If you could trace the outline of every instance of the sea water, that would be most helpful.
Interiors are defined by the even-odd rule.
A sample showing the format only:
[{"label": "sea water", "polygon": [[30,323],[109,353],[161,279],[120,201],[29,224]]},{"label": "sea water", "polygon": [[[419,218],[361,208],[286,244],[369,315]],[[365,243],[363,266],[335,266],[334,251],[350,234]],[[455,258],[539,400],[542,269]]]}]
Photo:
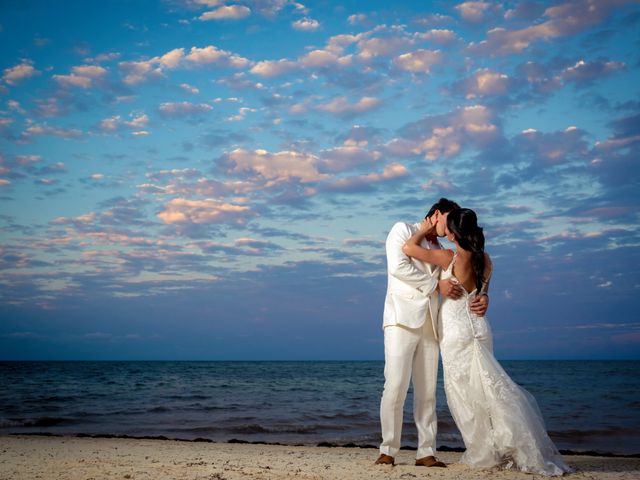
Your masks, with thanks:
[{"label": "sea water", "polygon": [[[303,444],[327,443],[341,445],[377,446],[380,442],[379,405],[383,384],[383,361],[309,362],[137,362],[0,362],[0,434],[29,433],[149,436],[163,436],[168,438]],[[502,361],[502,365],[512,378],[536,397],[551,437],[560,449],[620,454],[640,454],[640,361]],[[455,448],[464,446],[447,407],[440,368],[437,393],[438,445]],[[411,413],[411,391],[405,405],[405,421],[403,429],[403,446],[411,448],[417,445],[417,435]]]}]

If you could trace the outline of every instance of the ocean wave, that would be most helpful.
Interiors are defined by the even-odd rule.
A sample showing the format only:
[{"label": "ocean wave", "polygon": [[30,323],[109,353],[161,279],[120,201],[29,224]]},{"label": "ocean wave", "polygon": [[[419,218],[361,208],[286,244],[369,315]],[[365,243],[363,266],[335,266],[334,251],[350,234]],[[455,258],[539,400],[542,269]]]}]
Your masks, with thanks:
[{"label": "ocean wave", "polygon": [[42,428],[55,427],[63,425],[69,425],[78,423],[79,420],[65,417],[54,417],[44,416],[42,417],[24,419],[16,418],[10,418],[0,424],[4,428],[22,427],[27,428],[35,427]]},{"label": "ocean wave", "polygon": [[555,439],[569,441],[574,440],[583,440],[595,437],[600,437],[611,438],[617,436],[637,436],[637,430],[635,429],[623,427],[612,427],[610,428],[606,428],[583,430],[574,430],[550,431],[548,432],[551,437]]},{"label": "ocean wave", "polygon": [[312,415],[314,414],[305,414],[303,417],[304,420],[315,420],[320,419],[324,420],[339,421],[344,420],[348,421],[359,420],[367,421],[374,420],[378,419],[373,417],[370,413],[366,411],[354,411],[353,413],[339,412],[332,414],[327,413]]}]

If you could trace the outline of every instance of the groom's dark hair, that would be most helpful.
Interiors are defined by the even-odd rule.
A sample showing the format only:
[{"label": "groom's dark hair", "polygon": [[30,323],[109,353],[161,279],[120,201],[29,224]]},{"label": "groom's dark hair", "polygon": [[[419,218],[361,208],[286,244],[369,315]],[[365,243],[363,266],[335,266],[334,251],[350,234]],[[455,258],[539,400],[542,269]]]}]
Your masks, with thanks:
[{"label": "groom's dark hair", "polygon": [[425,218],[431,217],[435,212],[437,210],[444,214],[449,212],[455,209],[460,209],[459,205],[455,202],[445,198],[442,198],[432,206],[426,215]]}]

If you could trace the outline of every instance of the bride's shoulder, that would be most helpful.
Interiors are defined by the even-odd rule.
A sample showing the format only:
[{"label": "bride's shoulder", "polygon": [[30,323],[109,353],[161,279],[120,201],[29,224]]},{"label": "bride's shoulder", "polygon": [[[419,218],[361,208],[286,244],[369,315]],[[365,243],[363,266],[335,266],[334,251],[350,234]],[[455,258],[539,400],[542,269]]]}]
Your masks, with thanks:
[{"label": "bride's shoulder", "polygon": [[442,267],[448,269],[453,265],[455,256],[455,251],[451,249],[441,249],[445,257],[446,261],[444,263],[446,264]]}]

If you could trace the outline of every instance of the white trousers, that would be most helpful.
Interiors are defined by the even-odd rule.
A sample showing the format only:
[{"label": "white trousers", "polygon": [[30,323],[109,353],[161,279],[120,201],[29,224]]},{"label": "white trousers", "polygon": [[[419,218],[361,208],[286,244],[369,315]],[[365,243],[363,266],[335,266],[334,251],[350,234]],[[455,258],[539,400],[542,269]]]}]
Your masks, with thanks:
[{"label": "white trousers", "polygon": [[436,408],[436,392],[439,346],[434,336],[430,318],[422,327],[414,329],[398,325],[384,327],[385,365],[384,373],[385,383],[380,408],[381,427],[383,440],[380,446],[380,453],[395,457],[400,448],[404,405],[408,390],[410,380],[412,381],[414,402],[413,407],[414,420],[418,431],[418,446],[415,458],[435,455],[437,427]]}]

